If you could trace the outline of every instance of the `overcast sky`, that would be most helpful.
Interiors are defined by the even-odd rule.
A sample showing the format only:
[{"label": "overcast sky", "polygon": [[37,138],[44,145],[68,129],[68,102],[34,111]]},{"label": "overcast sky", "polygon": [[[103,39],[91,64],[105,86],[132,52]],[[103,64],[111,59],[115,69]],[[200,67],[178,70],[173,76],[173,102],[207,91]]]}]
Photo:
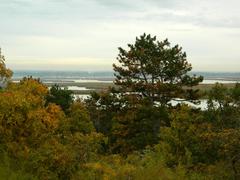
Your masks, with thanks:
[{"label": "overcast sky", "polygon": [[187,54],[188,60],[193,66],[193,70],[198,71],[240,71],[240,0],[186,0],[182,1],[178,0],[123,0],[119,1],[115,0],[0,0],[0,45],[6,58],[7,65],[14,70],[19,69],[76,70],[112,70],[112,63],[116,62],[116,57],[118,53],[118,47],[126,47],[126,43],[134,43],[136,37],[146,32],[156,36],[160,40],[168,38],[172,45],[179,44]]}]

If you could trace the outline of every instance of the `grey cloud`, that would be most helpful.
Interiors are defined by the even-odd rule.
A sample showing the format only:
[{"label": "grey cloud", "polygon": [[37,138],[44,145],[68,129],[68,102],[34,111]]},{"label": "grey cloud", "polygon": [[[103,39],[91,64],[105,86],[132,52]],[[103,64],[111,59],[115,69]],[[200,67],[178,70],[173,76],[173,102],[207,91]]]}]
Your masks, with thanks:
[{"label": "grey cloud", "polygon": [[[119,1],[105,0],[95,0],[96,2],[116,11],[122,10],[122,12],[125,11],[125,13],[120,13],[117,15],[121,18],[125,18],[131,21],[140,20],[142,21],[165,22],[183,24],[190,24],[201,27],[232,28],[240,28],[240,13],[237,8],[240,4],[237,0],[229,0],[228,2],[221,0],[217,1],[219,2],[214,1],[202,0],[204,1],[190,0],[181,1],[177,0],[147,0],[149,1],[139,0],[135,1],[135,0],[130,1],[126,0]],[[177,14],[178,11],[186,12],[186,14]],[[231,12],[234,10],[235,8],[235,12]]]},{"label": "grey cloud", "polygon": [[173,23],[182,24],[190,24],[201,27],[206,27],[233,28],[240,28],[240,17],[233,17],[235,18],[227,17],[217,19],[213,19],[209,17],[204,16],[190,15],[176,15],[169,12],[165,13],[153,14],[148,14],[140,19],[144,20],[153,21],[157,21],[161,22],[161,21]]},{"label": "grey cloud", "polygon": [[[59,46],[69,52],[68,56],[75,53],[76,57],[80,56],[115,57],[114,53],[117,46],[127,43],[139,33],[146,32],[158,35],[162,35],[173,39],[177,42],[184,44],[195,57],[201,55],[210,56],[210,50],[213,57],[218,56],[224,56],[224,51],[218,54],[220,46],[216,48],[214,42],[217,46],[222,41],[222,48],[229,49],[228,55],[234,58],[240,50],[237,45],[240,37],[237,28],[240,28],[240,12],[238,8],[240,4],[237,0],[220,0],[216,1],[210,0],[186,0],[182,1],[178,0],[123,0],[119,1],[113,0],[0,0],[0,14],[1,22],[0,35],[1,43],[9,49],[20,49],[14,55],[20,56],[25,48],[26,54],[31,53],[35,56],[34,51],[40,58],[41,54],[37,54],[39,47],[46,50],[45,56],[50,58],[65,55],[57,49],[53,52],[47,50]],[[198,44],[202,39],[204,46]],[[101,51],[97,42],[101,42]],[[210,45],[206,47],[205,42]],[[87,49],[82,51],[78,49]]]},{"label": "grey cloud", "polygon": [[[212,12],[214,9],[216,4],[209,4],[207,12],[205,8],[208,4],[204,1],[188,0],[183,1],[175,0],[150,0],[146,1],[142,0],[131,0],[133,1],[125,0],[120,1],[106,0],[87,0],[89,1],[81,0],[40,0],[36,1],[28,0],[2,0],[0,7],[0,16],[20,18],[31,19],[37,18],[38,19],[42,19],[47,21],[56,20],[66,21],[74,23],[85,22],[89,21],[91,24],[91,20],[96,21],[102,21],[113,22],[117,20],[135,21],[138,20],[142,21],[165,22],[183,24],[190,24],[198,26],[211,27],[219,27],[240,28],[240,13],[232,14],[229,12],[221,12],[227,16],[216,15],[218,14]],[[176,11],[183,11],[188,12],[185,14],[177,14]],[[224,4],[221,0],[222,8],[224,11]],[[198,6],[194,4],[198,2]],[[214,15],[217,17],[212,17]]]}]

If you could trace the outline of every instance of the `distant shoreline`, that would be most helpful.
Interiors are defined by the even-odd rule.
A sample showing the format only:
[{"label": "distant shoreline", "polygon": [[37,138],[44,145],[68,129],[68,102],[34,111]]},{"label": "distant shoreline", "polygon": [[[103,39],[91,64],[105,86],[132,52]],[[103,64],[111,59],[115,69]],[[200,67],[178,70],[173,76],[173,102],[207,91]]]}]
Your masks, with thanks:
[{"label": "distant shoreline", "polygon": [[[93,91],[97,92],[106,91],[109,87],[113,87],[117,88],[117,86],[113,83],[103,83],[95,82],[75,83],[67,82],[69,83],[64,82],[66,83],[58,83],[57,84],[62,87],[70,87],[68,86],[78,87],[87,88],[83,90],[72,90],[74,94],[89,94]],[[198,89],[201,91],[207,91],[211,89],[215,84],[200,84],[192,88],[197,89]],[[235,83],[227,83],[222,85],[227,88],[231,88],[235,86]],[[55,83],[43,83],[49,87],[57,83]]]},{"label": "distant shoreline", "polygon": [[[102,92],[100,91],[105,91],[110,87],[117,87],[113,82],[115,78],[113,71],[97,71],[93,72],[81,71],[14,71],[13,82],[18,82],[24,77],[31,76],[34,78],[40,78],[41,81],[49,87],[55,84],[57,84],[62,87],[68,87],[76,94],[90,94],[91,91]],[[190,75],[196,74],[197,76],[202,75],[204,78],[204,82],[193,88],[197,88],[203,91],[211,89],[217,81],[224,84],[224,86],[229,87],[233,87],[236,82],[240,82],[240,72],[191,72]]]}]

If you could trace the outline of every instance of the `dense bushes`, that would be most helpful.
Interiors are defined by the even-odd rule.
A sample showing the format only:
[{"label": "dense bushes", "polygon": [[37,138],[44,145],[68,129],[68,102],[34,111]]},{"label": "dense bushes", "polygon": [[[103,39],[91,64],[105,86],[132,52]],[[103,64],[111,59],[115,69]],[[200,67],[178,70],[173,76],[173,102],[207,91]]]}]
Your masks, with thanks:
[{"label": "dense bushes", "polygon": [[[14,160],[17,163],[24,161],[24,166],[21,170],[30,173],[42,179],[70,179],[72,175],[80,169],[82,165],[89,161],[93,158],[94,159],[101,150],[101,144],[103,140],[102,135],[95,132],[85,107],[80,102],[76,102],[71,105],[68,116],[64,113],[58,105],[50,103],[46,106],[45,104],[48,91],[47,87],[38,81],[31,78],[26,78],[17,84],[11,83],[0,95],[0,141],[3,152],[6,152],[10,159]],[[19,169],[23,164],[19,163]]]},{"label": "dense bushes", "polygon": [[[151,106],[148,101],[131,95],[123,96],[111,94],[95,94],[96,98],[89,99],[87,103],[79,101],[72,102],[65,113],[58,105],[50,103],[46,106],[47,87],[37,80],[30,78],[24,78],[19,84],[10,83],[7,88],[0,93],[0,135],[1,159],[0,172],[2,177],[25,179],[148,179],[155,177],[155,179],[200,179],[238,179],[240,167],[240,150],[239,141],[240,137],[239,122],[239,83],[233,89],[224,89],[218,84],[209,92],[209,105],[207,110],[195,109],[186,105],[171,106],[167,107]],[[110,123],[107,131],[102,130],[105,123]],[[7,176],[5,172],[10,172]]]}]

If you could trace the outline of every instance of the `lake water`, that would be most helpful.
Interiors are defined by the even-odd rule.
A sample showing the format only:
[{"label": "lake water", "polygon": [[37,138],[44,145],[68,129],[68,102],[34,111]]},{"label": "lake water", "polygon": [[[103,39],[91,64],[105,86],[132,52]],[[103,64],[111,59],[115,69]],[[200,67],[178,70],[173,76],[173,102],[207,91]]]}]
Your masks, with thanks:
[{"label": "lake water", "polygon": [[93,90],[91,89],[87,89],[86,87],[72,86],[67,86],[68,88],[68,90],[74,90],[72,91],[77,90],[85,91],[90,90]]},{"label": "lake water", "polygon": [[239,81],[237,80],[220,80],[216,79],[214,80],[208,79],[204,79],[202,83],[199,84],[214,84],[218,82],[219,83],[225,84],[234,83],[240,82],[240,79]]}]

